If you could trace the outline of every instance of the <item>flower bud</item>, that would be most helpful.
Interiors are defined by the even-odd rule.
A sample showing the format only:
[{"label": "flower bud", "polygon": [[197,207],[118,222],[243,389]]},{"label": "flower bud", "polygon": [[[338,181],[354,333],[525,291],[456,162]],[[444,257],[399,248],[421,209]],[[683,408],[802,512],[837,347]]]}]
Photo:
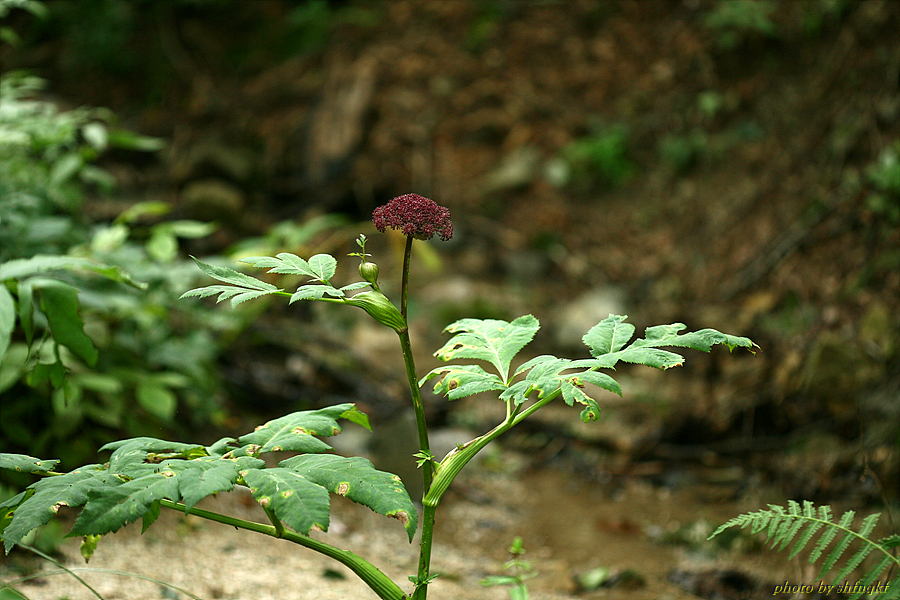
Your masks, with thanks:
[{"label": "flower bud", "polygon": [[374,290],[354,295],[353,297],[345,299],[344,302],[350,305],[360,307],[376,320],[384,325],[391,327],[399,334],[408,328],[405,320],[399,311],[383,293]]},{"label": "flower bud", "polygon": [[378,289],[377,281],[379,270],[377,264],[370,262],[362,262],[359,266],[359,274],[363,279],[371,284],[374,289]]}]

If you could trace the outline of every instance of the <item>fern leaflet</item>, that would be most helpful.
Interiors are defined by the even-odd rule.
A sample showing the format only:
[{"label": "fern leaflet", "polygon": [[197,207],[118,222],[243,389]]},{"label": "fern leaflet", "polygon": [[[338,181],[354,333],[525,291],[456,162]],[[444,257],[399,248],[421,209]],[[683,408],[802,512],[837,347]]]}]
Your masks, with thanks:
[{"label": "fern leaflet", "polygon": [[[877,513],[864,518],[858,531],[851,528],[855,514],[854,510],[845,512],[838,522],[834,522],[831,509],[828,505],[816,508],[812,502],[804,501],[802,507],[797,501],[789,500],[787,509],[776,505],[769,505],[769,509],[741,515],[732,519],[721,526],[708,538],[711,539],[731,527],[749,528],[752,534],[766,531],[766,541],[770,543],[770,547],[782,552],[799,535],[789,554],[791,560],[809,544],[818,532],[823,531],[809,557],[809,564],[816,564],[831,544],[835,543],[823,560],[818,578],[822,579],[836,567],[849,548],[856,542],[856,552],[848,558],[833,580],[832,585],[840,585],[873,552],[878,562],[865,573],[851,592],[850,600],[856,600],[866,593],[864,588],[872,584],[883,575],[890,575],[894,568],[900,568],[900,561],[890,550],[900,545],[900,536],[894,535],[875,541],[870,538],[881,515]],[[900,600],[900,578],[894,576],[878,594],[880,600]]]}]

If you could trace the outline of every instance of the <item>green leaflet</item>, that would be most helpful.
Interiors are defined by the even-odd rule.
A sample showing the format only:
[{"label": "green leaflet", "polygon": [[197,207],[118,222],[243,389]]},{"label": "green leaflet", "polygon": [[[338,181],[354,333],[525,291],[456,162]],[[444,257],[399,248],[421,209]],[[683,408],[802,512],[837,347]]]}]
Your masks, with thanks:
[{"label": "green leaflet", "polygon": [[209,276],[219,281],[229,284],[225,286],[218,285],[192,289],[181,295],[179,299],[196,296],[201,298],[219,294],[217,303],[231,298],[232,308],[248,300],[283,291],[275,286],[229,268],[210,265],[202,262],[192,257],[200,269]]},{"label": "green leaflet", "polygon": [[83,331],[84,324],[78,312],[77,290],[66,284],[48,281],[41,289],[41,308],[47,319],[53,337],[56,342],[65,346],[89,365],[94,366],[98,357],[98,353],[91,340]]},{"label": "green leaflet", "polygon": [[61,506],[79,507],[88,500],[88,495],[91,490],[105,485],[111,476],[103,467],[96,465],[88,465],[62,475],[40,480],[27,489],[34,492],[16,507],[11,520],[2,535],[6,554],[27,534],[34,529],[49,522]]},{"label": "green leaflet", "polygon": [[324,455],[302,455],[287,459],[279,464],[322,486],[331,492],[348,498],[371,509],[378,514],[398,519],[405,526],[411,542],[417,528],[417,511],[399,477],[390,473],[376,470],[369,460],[358,457],[345,458],[340,456]]},{"label": "green leaflet", "polygon": [[419,381],[419,387],[423,386],[425,382],[442,374],[444,376],[434,385],[434,394],[445,394],[450,401],[471,395],[484,392],[498,390],[505,390],[506,386],[497,374],[488,373],[478,365],[453,365],[434,369]]},{"label": "green leaflet", "polygon": [[239,261],[260,268],[268,268],[270,273],[297,275],[307,276],[318,281],[327,282],[333,277],[336,271],[337,261],[332,256],[325,254],[318,254],[312,257],[307,261],[291,253],[280,253],[273,257],[263,257],[259,256],[244,258]]},{"label": "green leaflet", "polygon": [[27,455],[11,454],[0,454],[0,468],[12,470],[19,472],[40,473],[52,471],[59,462],[59,460],[41,460]]},{"label": "green leaflet", "polygon": [[511,360],[521,349],[531,341],[540,327],[538,320],[531,315],[526,315],[509,322],[498,320],[462,319],[445,328],[445,332],[456,334],[434,355],[443,360],[451,360],[459,358],[485,360],[495,367],[502,381],[506,384]]},{"label": "green leaflet", "polygon": [[256,456],[266,452],[281,451],[290,451],[308,453],[321,453],[331,450],[330,446],[313,436],[332,436],[340,433],[341,429],[337,422],[337,418],[345,418],[369,428],[364,414],[357,410],[353,404],[348,403],[327,407],[319,410],[295,412],[270,421],[259,427],[253,432],[240,437],[231,445],[238,446],[225,454],[225,458],[245,455]]}]

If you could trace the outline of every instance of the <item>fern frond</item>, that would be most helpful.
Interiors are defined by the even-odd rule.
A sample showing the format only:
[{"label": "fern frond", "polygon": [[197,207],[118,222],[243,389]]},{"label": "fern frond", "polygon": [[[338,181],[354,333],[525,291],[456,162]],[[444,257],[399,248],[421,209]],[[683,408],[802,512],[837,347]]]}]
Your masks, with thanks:
[{"label": "fern frond", "polygon": [[[809,564],[816,564],[831,545],[835,542],[821,564],[819,579],[823,579],[835,568],[851,546],[856,548],[855,553],[847,559],[833,580],[833,585],[839,585],[873,553],[878,562],[859,580],[861,588],[873,584],[881,576],[895,567],[900,569],[900,560],[889,551],[900,544],[900,536],[894,535],[876,541],[869,539],[880,517],[878,513],[866,516],[857,532],[852,529],[855,511],[846,511],[838,522],[834,522],[831,509],[827,504],[816,508],[810,501],[804,501],[803,506],[794,501],[789,501],[787,508],[769,504],[769,509],[741,515],[730,520],[718,528],[709,538],[713,538],[730,527],[750,528],[752,535],[764,531],[771,548],[782,551],[796,538],[789,556],[790,560],[808,546],[817,533],[822,532],[809,557]],[[900,580],[895,578],[879,596],[883,600],[900,596]],[[850,600],[855,600],[863,595],[864,590],[851,593]]]}]

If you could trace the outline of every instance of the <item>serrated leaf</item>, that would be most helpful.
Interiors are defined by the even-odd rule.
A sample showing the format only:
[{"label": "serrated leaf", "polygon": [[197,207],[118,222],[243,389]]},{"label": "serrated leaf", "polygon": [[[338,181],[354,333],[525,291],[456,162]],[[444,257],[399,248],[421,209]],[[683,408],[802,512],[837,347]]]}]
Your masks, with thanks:
[{"label": "serrated leaf", "polygon": [[57,285],[47,285],[41,288],[40,301],[41,308],[47,319],[49,327],[55,341],[66,347],[92,367],[98,358],[98,353],[92,341],[83,331],[84,324],[78,312],[77,289],[61,283]]},{"label": "serrated leaf", "polygon": [[291,528],[299,533],[308,534],[314,526],[326,532],[329,525],[330,499],[328,491],[323,487],[311,481],[299,473],[287,468],[251,469],[243,477],[253,496],[260,504]]},{"label": "serrated leaf", "polygon": [[398,519],[407,531],[410,542],[415,534],[417,523],[417,511],[399,477],[390,473],[376,470],[370,461],[359,457],[346,458],[334,455],[302,455],[281,461],[280,466],[290,469],[331,492],[348,498],[369,508],[379,514]]},{"label": "serrated leaf", "polygon": [[633,335],[635,330],[634,325],[624,322],[627,316],[613,315],[611,315],[593,327],[583,336],[582,340],[590,349],[594,357],[619,351],[626,345]]},{"label": "serrated leaf", "polygon": [[335,288],[328,284],[311,284],[301,286],[293,293],[290,299],[291,304],[297,301],[304,300],[318,300],[326,296],[341,298],[345,297],[344,292],[340,289]]},{"label": "serrated leaf", "polygon": [[95,489],[88,492],[88,499],[67,537],[74,537],[86,535],[100,535],[117,531],[122,527],[143,517],[153,509],[154,504],[164,497],[175,502],[180,499],[177,480],[172,471],[163,465],[144,465],[139,476],[136,468],[131,471],[138,476],[126,481],[119,478],[109,478],[101,490]]},{"label": "serrated leaf", "polygon": [[214,457],[205,457],[183,462],[176,467],[175,460],[169,463],[170,467],[177,471],[178,487],[187,511],[198,502],[209,495],[233,489],[242,472],[251,469],[261,469],[265,467],[265,461],[250,457],[240,457],[236,459],[226,459]]},{"label": "serrated leaf", "polygon": [[598,362],[597,367],[613,368],[618,361],[644,365],[660,369],[666,369],[683,364],[684,358],[679,354],[659,349],[663,347],[683,347],[708,352],[714,344],[724,344],[730,348],[743,347],[751,350],[756,346],[747,338],[728,335],[712,329],[705,329],[695,332],[678,334],[687,327],[680,323],[650,327],[645,330],[645,338],[636,340],[626,347],[625,345],[634,333],[634,327],[623,321],[628,317],[617,315],[611,315],[589,331],[582,339]]},{"label": "serrated leaf", "polygon": [[85,503],[91,490],[104,486],[111,476],[107,470],[98,465],[88,465],[65,474],[40,480],[28,487],[35,493],[17,507],[9,524],[3,532],[3,540],[6,553],[27,534],[34,529],[49,522],[61,506],[77,507]]},{"label": "serrated leaf", "polygon": [[325,254],[318,254],[312,257],[307,261],[291,253],[280,253],[273,257],[261,257],[257,256],[244,258],[240,261],[261,268],[268,268],[270,273],[297,275],[307,276],[323,282],[330,280],[335,275],[337,262],[332,256]]},{"label": "serrated leaf", "polygon": [[448,326],[444,331],[455,335],[445,345],[434,354],[439,359],[447,361],[460,358],[484,360],[492,364],[497,370],[502,382],[507,383],[510,363],[513,357],[532,340],[540,326],[538,320],[531,315],[526,315],[509,322],[498,320],[462,319]]},{"label": "serrated leaf", "polygon": [[313,271],[318,279],[322,281],[328,281],[333,277],[336,271],[337,261],[333,256],[326,254],[317,254],[310,258],[308,262]]},{"label": "serrated leaf", "polygon": [[236,443],[240,447],[226,454],[225,457],[234,457],[247,455],[256,457],[265,452],[286,451],[309,453],[318,453],[330,451],[332,447],[313,436],[334,436],[342,431],[336,420],[346,413],[354,409],[354,405],[348,403],[316,410],[295,412],[270,421],[259,427],[253,432],[238,438]]},{"label": "serrated leaf", "polygon": [[0,453],[0,469],[5,469],[29,473],[44,473],[53,470],[60,460],[43,460],[26,455]]},{"label": "serrated leaf", "polygon": [[147,437],[141,437],[116,441],[108,443],[101,447],[100,451],[113,450],[109,463],[110,471],[114,473],[126,473],[129,466],[143,463],[151,453],[155,455],[152,460],[160,461],[168,458],[207,453],[204,447],[194,444],[168,441]]},{"label": "serrated leaf", "polygon": [[278,292],[283,291],[273,285],[229,268],[210,265],[192,257],[195,262],[204,273],[217,280],[231,285],[225,286],[210,286],[189,290],[181,295],[180,299],[194,296],[203,297],[219,294],[218,303],[230,298],[232,307],[251,299]]},{"label": "serrated leaf", "polygon": [[483,392],[507,389],[498,375],[487,372],[478,365],[451,365],[449,366],[436,368],[419,381],[420,388],[427,381],[440,375],[444,375],[434,386],[434,394],[446,394],[449,400],[453,400]]}]

